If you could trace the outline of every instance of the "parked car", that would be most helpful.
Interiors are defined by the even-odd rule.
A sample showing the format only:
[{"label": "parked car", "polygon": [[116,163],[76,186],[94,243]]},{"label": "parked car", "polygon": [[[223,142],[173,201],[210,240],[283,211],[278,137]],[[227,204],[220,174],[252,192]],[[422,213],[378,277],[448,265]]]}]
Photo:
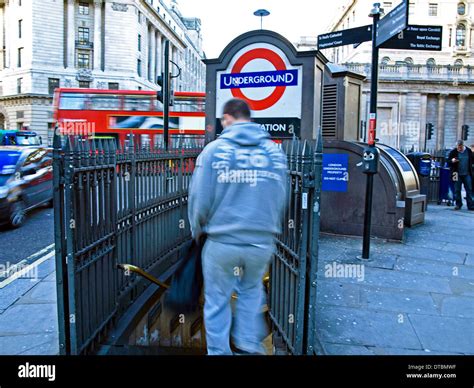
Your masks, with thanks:
[{"label": "parked car", "polygon": [[19,227],[24,223],[27,212],[34,208],[43,205],[48,205],[52,206],[53,188],[52,149],[41,147],[9,146],[0,146],[0,224],[7,224],[15,228]]}]

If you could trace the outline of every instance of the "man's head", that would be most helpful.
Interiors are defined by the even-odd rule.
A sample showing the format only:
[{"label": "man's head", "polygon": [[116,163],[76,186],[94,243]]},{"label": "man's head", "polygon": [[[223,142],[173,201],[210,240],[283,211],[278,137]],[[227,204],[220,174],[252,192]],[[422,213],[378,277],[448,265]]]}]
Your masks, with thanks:
[{"label": "man's head", "polygon": [[464,152],[464,141],[462,140],[458,140],[456,144],[458,152]]},{"label": "man's head", "polygon": [[246,101],[239,99],[230,99],[224,106],[223,111],[223,115],[221,121],[223,127],[225,128],[239,122],[249,122],[251,118],[251,113],[250,108]]},{"label": "man's head", "polygon": [[474,152],[474,145],[473,143],[470,147],[471,151]]}]

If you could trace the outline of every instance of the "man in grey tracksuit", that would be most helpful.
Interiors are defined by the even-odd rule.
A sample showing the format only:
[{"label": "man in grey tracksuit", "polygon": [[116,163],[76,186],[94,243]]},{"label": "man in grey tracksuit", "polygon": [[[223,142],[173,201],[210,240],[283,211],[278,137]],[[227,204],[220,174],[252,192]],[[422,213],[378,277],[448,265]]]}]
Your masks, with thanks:
[{"label": "man in grey tracksuit", "polygon": [[[193,238],[198,239],[203,234],[208,236],[202,253],[205,303],[204,316],[208,355],[231,355],[230,336],[235,347],[243,353],[264,353],[262,343],[265,332],[262,312],[263,289],[262,280],[275,249],[275,237],[281,230],[287,194],[287,164],[286,157],[279,147],[270,139],[270,135],[258,125],[250,121],[250,109],[244,100],[233,99],[225,104],[221,121],[225,129],[220,137],[206,147],[198,158],[189,193],[189,217]],[[232,322],[231,295],[235,291],[237,295],[234,320]]]}]

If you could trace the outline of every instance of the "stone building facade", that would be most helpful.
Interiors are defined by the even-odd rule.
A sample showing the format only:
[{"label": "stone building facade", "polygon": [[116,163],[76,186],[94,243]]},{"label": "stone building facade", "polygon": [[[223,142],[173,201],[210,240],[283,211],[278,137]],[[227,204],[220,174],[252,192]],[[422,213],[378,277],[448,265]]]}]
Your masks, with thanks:
[{"label": "stone building facade", "polygon": [[[434,135],[431,140],[426,139],[426,148],[430,150],[452,148],[456,140],[462,137],[462,125],[470,125],[469,145],[474,143],[474,0],[410,0],[409,23],[415,25],[431,25],[443,27],[442,51],[380,50],[379,92],[378,99],[378,131],[377,136],[381,142],[400,148],[420,150],[425,148],[426,123],[434,124]],[[324,54],[333,62],[344,65],[353,71],[364,74],[367,78],[363,88],[361,117],[363,117],[362,126],[366,124],[369,110],[370,96],[370,78],[371,42],[366,42],[357,47],[347,46],[323,50]],[[371,24],[372,20],[368,15],[374,2],[373,0],[348,0],[330,24],[327,31],[336,31]],[[316,39],[304,36],[296,45],[302,48],[316,45]],[[399,0],[380,2],[386,14],[399,4]]]},{"label": "stone building facade", "polygon": [[205,84],[204,54],[202,48],[201,23],[199,19],[182,17],[175,0],[168,6],[160,0],[0,0],[0,46],[4,48],[0,53],[0,127],[10,129],[25,127],[38,132],[44,139],[51,139],[53,123],[53,92],[56,87],[137,90],[155,90],[159,88],[156,81],[163,69],[163,48],[165,38],[171,42],[171,58],[182,70],[181,78],[173,80],[175,91],[203,91]]}]

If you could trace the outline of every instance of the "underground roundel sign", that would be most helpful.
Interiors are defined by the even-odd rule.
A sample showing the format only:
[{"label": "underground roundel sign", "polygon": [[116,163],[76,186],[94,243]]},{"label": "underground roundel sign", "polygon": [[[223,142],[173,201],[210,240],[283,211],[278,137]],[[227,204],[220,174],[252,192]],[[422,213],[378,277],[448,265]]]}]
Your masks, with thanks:
[{"label": "underground roundel sign", "polygon": [[275,137],[291,137],[299,134],[301,117],[302,93],[302,66],[292,66],[283,51],[274,45],[263,43],[255,43],[247,46],[239,51],[231,60],[227,69],[217,73],[216,91],[217,103],[216,110],[218,127],[224,104],[231,98],[240,98],[246,100],[251,108],[254,121],[260,124]]}]

